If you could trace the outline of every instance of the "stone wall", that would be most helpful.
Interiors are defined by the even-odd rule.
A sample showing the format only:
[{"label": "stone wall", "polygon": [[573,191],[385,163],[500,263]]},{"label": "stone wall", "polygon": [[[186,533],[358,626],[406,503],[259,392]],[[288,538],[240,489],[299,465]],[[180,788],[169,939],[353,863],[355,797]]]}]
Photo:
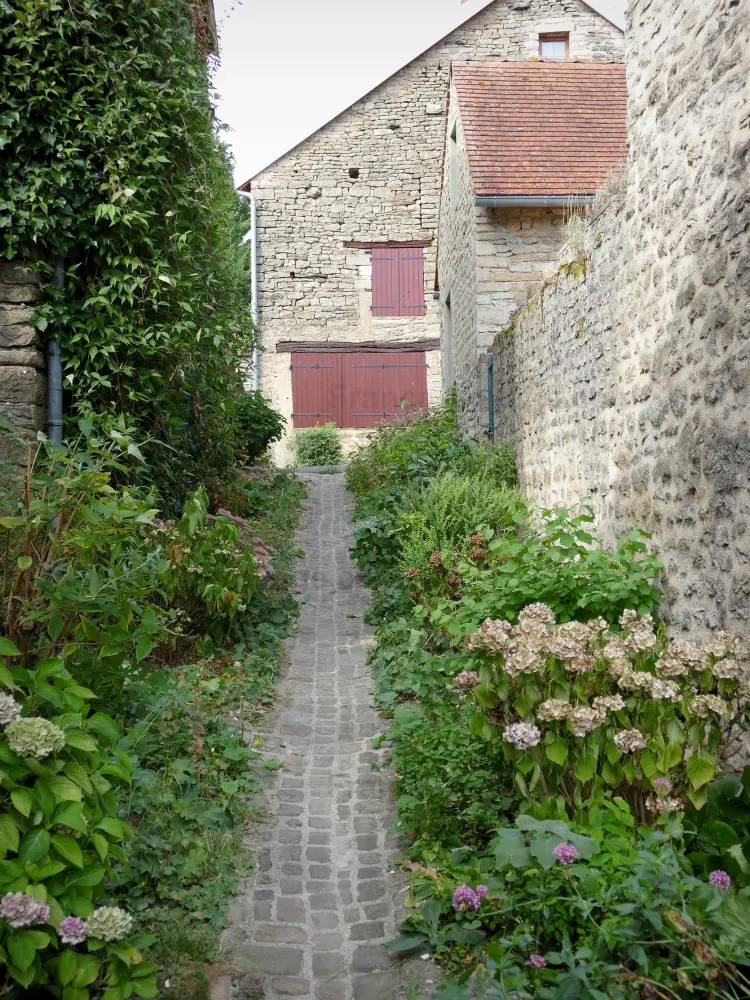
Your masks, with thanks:
[{"label": "stone wall", "polygon": [[29,321],[39,294],[37,275],[29,269],[4,261],[0,265],[0,417],[31,436],[44,427],[46,393],[45,360],[36,330],[31,327]]},{"label": "stone wall", "polygon": [[[540,31],[571,31],[571,58],[622,61],[623,33],[578,0],[498,0],[446,37],[254,178],[251,186],[258,200],[261,357],[261,388],[271,402],[289,416],[290,385],[285,381],[284,364],[274,353],[278,340],[408,340],[439,336],[440,304],[435,294],[437,226],[445,140],[447,91],[452,58],[536,58]],[[346,242],[425,241],[425,317],[404,318],[371,316],[371,267],[369,251],[345,247]],[[283,443],[276,457],[285,455]]]},{"label": "stone wall", "polygon": [[630,0],[627,56],[631,157],[624,191],[596,209],[588,236],[588,258],[567,267],[503,330],[495,345],[497,437],[517,449],[521,486],[543,505],[592,497],[602,534],[611,542],[637,520],[653,533],[653,543],[664,563],[665,611],[672,624],[699,633],[726,626],[750,636],[750,276],[748,158],[750,151],[750,19],[738,0]]}]

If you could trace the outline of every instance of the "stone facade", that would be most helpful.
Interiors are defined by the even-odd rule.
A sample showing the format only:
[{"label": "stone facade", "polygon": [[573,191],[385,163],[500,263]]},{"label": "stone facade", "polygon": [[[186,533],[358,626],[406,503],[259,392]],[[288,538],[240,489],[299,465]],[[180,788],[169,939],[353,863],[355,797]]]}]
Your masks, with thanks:
[{"label": "stone facade", "polygon": [[486,208],[475,205],[475,197],[455,88],[451,85],[448,118],[448,143],[455,143],[449,157],[441,198],[438,267],[442,313],[441,349],[444,360],[443,392],[455,385],[458,398],[458,417],[464,432],[480,436],[488,431],[488,392],[487,361],[494,338],[518,308],[525,303],[542,280],[556,269],[562,241],[563,210],[539,208]]},{"label": "stone facade", "polygon": [[30,318],[39,296],[38,276],[31,270],[9,262],[0,263],[0,417],[25,433],[34,434],[44,426],[46,393],[45,360],[37,332],[30,324]]},{"label": "stone facade", "polygon": [[598,205],[589,226],[587,258],[566,266],[496,339],[495,368],[497,439],[516,448],[522,488],[543,505],[592,497],[601,531],[610,543],[637,521],[653,533],[653,544],[664,562],[665,613],[673,625],[699,633],[725,626],[750,636],[750,347],[750,274],[748,164],[750,149],[750,19],[738,0],[720,0],[709,6],[698,0],[630,0],[628,50],[630,160],[625,190],[605,207]]},{"label": "stone facade", "polygon": [[[291,412],[291,381],[288,355],[275,354],[276,343],[286,340],[405,341],[439,336],[441,306],[435,290],[438,217],[446,128],[446,110],[450,63],[453,58],[494,58],[529,59],[537,57],[539,32],[570,31],[571,58],[622,61],[623,33],[579,0],[500,0],[480,12],[254,178],[251,186],[258,198],[260,340],[261,344],[260,383],[265,396],[288,417]],[[371,311],[371,258],[368,250],[346,247],[346,242],[425,241],[425,317],[373,317]],[[439,351],[428,357],[431,376],[431,402],[440,397]],[[288,451],[283,441],[275,457],[283,459]]]}]

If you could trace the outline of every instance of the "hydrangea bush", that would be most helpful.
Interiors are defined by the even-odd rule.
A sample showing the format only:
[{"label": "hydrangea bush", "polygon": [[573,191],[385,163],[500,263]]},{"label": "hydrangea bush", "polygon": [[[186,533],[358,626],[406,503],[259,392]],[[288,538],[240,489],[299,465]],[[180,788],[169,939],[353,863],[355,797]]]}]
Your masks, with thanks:
[{"label": "hydrangea bush", "polygon": [[[92,991],[110,1000],[130,995],[152,997],[157,993],[152,965],[144,960],[141,950],[151,943],[149,936],[132,936],[133,919],[125,910],[105,904],[104,891],[113,860],[127,860],[121,843],[131,835],[128,827],[116,817],[117,786],[130,781],[130,758],[112,749],[120,734],[111,716],[90,709],[93,692],[76,683],[61,658],[50,658],[29,669],[0,660],[0,961],[3,967],[2,992],[15,998],[38,986],[67,1000],[87,1000]],[[8,639],[0,639],[0,656],[14,658],[22,654]]]},{"label": "hydrangea bush", "polygon": [[651,616],[624,610],[616,632],[601,618],[557,624],[553,611],[540,602],[523,608],[516,623],[488,619],[466,641],[471,666],[454,679],[455,690],[476,701],[473,729],[500,746],[515,769],[514,783],[521,795],[561,814],[578,809],[584,798],[610,788],[627,797],[640,820],[681,810],[686,795],[698,809],[705,800],[705,787],[720,766],[716,753],[728,729],[744,721],[750,696],[746,651],[733,636],[721,632],[704,647],[657,630]]}]

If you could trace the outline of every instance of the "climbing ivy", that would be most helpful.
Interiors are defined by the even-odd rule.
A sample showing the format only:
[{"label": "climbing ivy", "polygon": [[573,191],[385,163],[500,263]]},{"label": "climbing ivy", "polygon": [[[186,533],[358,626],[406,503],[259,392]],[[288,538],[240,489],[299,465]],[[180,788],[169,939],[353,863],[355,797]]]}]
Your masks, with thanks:
[{"label": "climbing ivy", "polygon": [[[240,388],[239,368],[253,345],[248,296],[248,252],[241,239],[247,228],[247,209],[233,191],[230,162],[211,112],[204,0],[134,0],[104,4],[97,0],[0,0],[0,143],[5,161],[0,177],[0,255],[35,260],[46,279],[36,324],[61,339],[68,410],[129,414],[152,440],[151,472],[176,505],[196,481],[232,462],[234,452],[235,398]],[[64,257],[65,285],[58,291],[53,282],[54,265]]]}]

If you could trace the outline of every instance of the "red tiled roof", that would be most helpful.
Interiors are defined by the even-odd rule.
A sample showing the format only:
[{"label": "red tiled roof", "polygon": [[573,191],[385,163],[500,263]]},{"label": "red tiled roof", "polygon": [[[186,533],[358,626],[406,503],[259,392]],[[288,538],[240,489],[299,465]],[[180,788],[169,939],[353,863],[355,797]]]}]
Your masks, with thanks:
[{"label": "red tiled roof", "polygon": [[472,178],[476,196],[592,194],[604,181],[609,170],[627,159],[626,96],[625,67],[617,63],[513,62],[470,62],[454,64],[453,73]]}]

